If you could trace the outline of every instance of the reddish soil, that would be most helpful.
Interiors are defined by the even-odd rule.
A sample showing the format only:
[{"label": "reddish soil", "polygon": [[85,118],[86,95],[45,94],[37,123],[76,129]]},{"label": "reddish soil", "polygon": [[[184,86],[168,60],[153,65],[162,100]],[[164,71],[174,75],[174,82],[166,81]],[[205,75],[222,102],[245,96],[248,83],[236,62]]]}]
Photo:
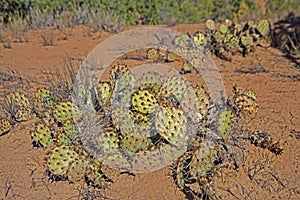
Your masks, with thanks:
[{"label": "reddish soil", "polygon": [[[259,48],[245,58],[238,55],[233,58],[232,62],[223,61],[213,56],[215,62],[221,73],[227,94],[231,91],[232,86],[236,84],[245,89],[250,89],[256,91],[259,108],[255,118],[246,124],[254,130],[264,130],[271,134],[275,141],[279,141],[284,146],[284,154],[275,156],[267,150],[258,148],[248,144],[248,153],[245,165],[240,167],[238,172],[228,170],[223,172],[222,180],[218,183],[219,192],[224,199],[300,199],[300,173],[299,169],[300,163],[299,153],[300,149],[299,139],[300,135],[300,69],[289,60],[278,50],[270,48],[266,49]],[[56,182],[50,181],[45,171],[44,158],[46,154],[45,150],[33,148],[31,142],[30,134],[34,121],[33,120],[18,124],[10,133],[0,137],[0,198],[5,199],[89,199],[85,197],[94,195],[94,199],[100,199],[94,191],[83,183],[70,184],[63,181]],[[42,46],[41,31],[27,33],[28,43],[12,43],[12,49],[5,49],[0,45],[0,70],[5,71],[9,68],[16,70],[25,76],[29,76],[37,80],[43,81],[41,71],[50,68],[64,66],[64,59],[69,58],[80,61],[84,59],[87,54],[102,41],[112,35],[104,32],[92,33],[87,27],[80,27],[68,31],[68,40],[59,40],[61,33],[54,31],[54,46]],[[114,199],[185,199],[184,195],[173,183],[173,179],[168,175],[169,171],[167,167],[158,171],[135,175],[135,176],[124,174],[115,177],[114,183],[109,184],[107,189],[100,191],[101,195]],[[201,29],[202,25],[177,25],[171,29],[183,32],[194,32]],[[253,172],[253,167],[261,165],[265,166],[251,180],[249,174]],[[186,75],[187,80],[195,83],[198,76],[193,73]],[[180,65],[175,63],[175,68],[179,69]]]}]

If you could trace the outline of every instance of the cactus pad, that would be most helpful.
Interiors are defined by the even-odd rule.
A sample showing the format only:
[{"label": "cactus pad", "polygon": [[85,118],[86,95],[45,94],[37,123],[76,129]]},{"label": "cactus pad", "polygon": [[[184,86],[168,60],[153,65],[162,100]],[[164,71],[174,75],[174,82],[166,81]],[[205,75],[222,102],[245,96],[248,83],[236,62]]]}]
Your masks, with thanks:
[{"label": "cactus pad", "polygon": [[160,56],[158,49],[154,48],[151,48],[147,50],[147,57],[146,55],[147,59],[152,60],[157,60],[161,57]]},{"label": "cactus pad", "polygon": [[149,148],[151,144],[151,140],[148,138],[140,136],[142,135],[134,134],[128,134],[122,138],[120,142],[120,147],[126,152],[130,155],[139,151],[145,151]]},{"label": "cactus pad", "polygon": [[219,28],[220,33],[225,34],[228,32],[228,26],[226,24],[222,23]]},{"label": "cactus pad", "polygon": [[71,102],[65,101],[67,102],[61,102],[57,104],[54,106],[52,111],[54,119],[58,122],[61,123],[63,123],[69,120],[73,120],[74,118],[74,113],[75,115],[79,112],[76,106]]},{"label": "cactus pad", "polygon": [[196,45],[201,46],[205,46],[207,44],[207,40],[204,34],[200,32],[196,32],[193,36],[193,40]]},{"label": "cactus pad", "polygon": [[79,158],[77,159],[71,163],[69,168],[67,172],[67,179],[72,182],[83,180],[84,177],[86,173],[89,162],[86,158]]},{"label": "cactus pad", "polygon": [[157,111],[156,114],[155,125],[157,130],[158,130],[160,135],[166,140],[172,144],[177,146],[178,145],[182,146],[186,143],[188,138],[186,130],[187,124],[187,120],[185,116],[184,115],[183,111],[174,107],[166,107],[160,106]]},{"label": "cactus pad", "polygon": [[145,114],[148,113],[153,113],[155,110],[157,106],[157,101],[154,95],[148,90],[137,90],[132,96],[131,102],[133,107],[135,110]]},{"label": "cactus pad", "polygon": [[152,73],[147,73],[143,74],[141,78],[140,83],[142,89],[149,89],[155,93],[157,93],[161,87],[163,83],[162,78],[159,74],[155,72],[150,72]]},{"label": "cactus pad", "polygon": [[190,167],[190,174],[192,178],[196,178],[197,179],[201,177],[206,177],[208,173],[212,170],[214,166],[214,162],[216,158],[216,151],[214,148],[213,144],[209,143],[205,144],[203,144],[199,149],[194,152],[191,160]]},{"label": "cactus pad", "polygon": [[272,42],[272,40],[270,36],[265,36],[258,39],[258,45],[262,47],[267,48],[271,46]]},{"label": "cactus pad", "polygon": [[228,138],[231,132],[231,118],[232,112],[231,110],[227,110],[222,112],[221,112],[218,122],[219,123],[218,126],[218,130],[222,138],[225,140]]},{"label": "cactus pad", "polygon": [[55,101],[54,98],[49,90],[45,89],[37,89],[34,95],[34,100],[33,104],[34,106],[33,108],[35,112],[38,116],[41,116],[42,113],[50,109],[52,105],[53,105]]},{"label": "cactus pad", "polygon": [[239,93],[235,96],[234,101],[235,106],[240,110],[240,111],[245,112],[252,114],[256,112],[257,105],[256,102],[256,96],[254,92],[252,91],[246,91],[243,93],[239,94]]},{"label": "cactus pad", "polygon": [[114,82],[117,80],[119,80],[121,76],[125,75],[124,74],[129,72],[129,70],[127,66],[128,65],[122,64],[116,64],[118,65],[114,65],[111,70],[110,73],[110,80]]},{"label": "cactus pad", "polygon": [[65,177],[67,172],[69,169],[72,163],[78,159],[79,159],[79,155],[72,149],[72,147],[61,145],[63,146],[59,146],[53,149],[48,156],[47,161],[47,165],[49,170],[52,175],[55,175]]},{"label": "cactus pad", "polygon": [[0,136],[5,134],[9,132],[11,130],[12,126],[10,122],[6,119],[4,118],[0,118]]},{"label": "cactus pad", "polygon": [[96,89],[96,94],[98,102],[101,106],[103,106],[107,105],[110,101],[112,93],[112,87],[110,83],[111,82],[99,82]]},{"label": "cactus pad", "polygon": [[188,86],[188,87],[182,99],[182,102],[181,107],[184,112],[193,119],[203,119],[208,113],[210,105],[210,100],[209,96],[202,86],[201,87],[195,86],[197,87]]},{"label": "cactus pad", "polygon": [[181,99],[187,87],[187,85],[184,80],[180,77],[175,77],[168,79],[164,84],[158,94],[158,100],[162,102],[166,102],[173,103],[170,98],[174,97],[176,98],[175,101],[178,101],[174,103],[177,104]]},{"label": "cactus pad", "polygon": [[50,147],[54,145],[54,140],[53,140],[51,131],[49,127],[41,123],[40,123],[36,125],[35,130],[31,132],[32,141],[37,145],[41,145],[43,147]]},{"label": "cactus pad", "polygon": [[13,92],[5,96],[5,101],[3,105],[4,110],[11,118],[17,122],[26,121],[30,119],[31,117],[31,106],[29,100],[26,96],[25,94],[17,92]]},{"label": "cactus pad", "polygon": [[269,21],[265,19],[261,20],[260,20],[257,25],[256,28],[259,33],[263,36],[266,36],[270,34],[271,29]]},{"label": "cactus pad", "polygon": [[115,85],[112,95],[112,102],[113,106],[122,107],[128,107],[130,103],[134,85],[135,81],[135,79],[133,75],[129,72],[126,72],[121,75],[116,82]]},{"label": "cactus pad", "polygon": [[106,177],[101,168],[101,162],[98,160],[93,160],[87,167],[87,169],[86,178],[89,184],[99,187],[103,186],[103,184],[106,179]]},{"label": "cactus pad", "polygon": [[205,24],[205,26],[208,30],[213,31],[216,29],[215,23],[212,19],[208,19]]},{"label": "cactus pad", "polygon": [[251,36],[241,36],[241,43],[244,47],[249,48],[247,47],[252,47],[254,44],[253,37]]},{"label": "cactus pad", "polygon": [[103,154],[107,156],[108,155],[112,152],[116,152],[118,149],[119,137],[118,139],[117,133],[110,131],[109,131],[98,137],[97,141],[98,145],[100,148]]}]

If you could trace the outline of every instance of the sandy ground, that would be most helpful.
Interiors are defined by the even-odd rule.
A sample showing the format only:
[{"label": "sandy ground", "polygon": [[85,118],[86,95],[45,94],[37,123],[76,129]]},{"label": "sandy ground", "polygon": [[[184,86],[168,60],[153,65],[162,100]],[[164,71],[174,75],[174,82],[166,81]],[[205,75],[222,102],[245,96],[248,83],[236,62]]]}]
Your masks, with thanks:
[{"label": "sandy ground", "polygon": [[[244,58],[238,55],[233,58],[232,62],[223,61],[213,56],[215,62],[220,70],[227,94],[229,94],[233,85],[236,84],[242,88],[254,90],[257,94],[259,108],[255,119],[248,122],[250,129],[268,131],[274,139],[280,142],[284,148],[284,154],[276,156],[266,150],[249,145],[248,149],[249,153],[245,165],[237,172],[228,170],[223,173],[223,179],[219,184],[219,193],[226,199],[300,199],[300,174],[299,170],[300,162],[299,154],[300,150],[299,140],[300,128],[300,68],[290,61],[286,59],[280,51],[270,48],[266,49],[258,48],[255,52]],[[184,195],[174,184],[167,167],[158,171],[135,175],[122,174],[116,177],[114,183],[109,184],[106,190],[96,191],[82,183],[70,184],[66,182],[51,182],[46,174],[44,164],[45,150],[32,148],[30,133],[34,121],[30,120],[15,127],[10,133],[0,137],[0,199],[80,199],[100,199],[104,196],[114,199],[185,199]],[[61,33],[54,31],[54,46],[43,46],[41,36],[44,31],[37,31],[25,34],[29,42],[25,43],[12,43],[12,49],[5,49],[0,45],[0,70],[4,71],[10,68],[16,70],[22,75],[31,77],[35,80],[42,82],[42,71],[50,68],[64,66],[64,59],[70,58],[76,61],[82,61],[90,51],[102,41],[112,35],[104,32],[92,33],[87,27],[79,27],[68,31],[68,40],[60,40]],[[195,23],[194,25],[178,25],[171,28],[178,31],[192,33],[204,27]],[[196,82],[198,76],[192,73],[185,76],[190,82]],[[175,63],[175,67],[177,70],[181,67]],[[257,170],[260,166],[264,166],[261,170]],[[253,177],[248,174],[256,173]]]}]

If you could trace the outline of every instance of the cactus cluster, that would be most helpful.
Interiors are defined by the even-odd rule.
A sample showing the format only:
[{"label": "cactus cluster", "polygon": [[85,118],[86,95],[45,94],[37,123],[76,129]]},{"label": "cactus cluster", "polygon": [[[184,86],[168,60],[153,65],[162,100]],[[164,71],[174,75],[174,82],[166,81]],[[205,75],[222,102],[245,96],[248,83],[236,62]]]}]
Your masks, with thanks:
[{"label": "cactus cluster", "polygon": [[10,121],[14,123],[26,121],[30,119],[32,115],[32,111],[30,102],[28,98],[24,93],[18,92],[12,92],[5,96],[5,99],[3,105],[4,112],[6,113],[7,117]]},{"label": "cactus cluster", "polygon": [[169,59],[170,55],[175,58],[175,57],[179,56],[185,59],[188,59],[188,63],[185,63],[182,68],[182,73],[189,73],[192,69],[198,65],[202,65],[199,62],[199,50],[203,55],[207,50],[224,60],[231,61],[233,55],[240,53],[244,56],[255,50],[256,46],[260,46],[266,48],[270,47],[272,43],[272,29],[269,21],[265,19],[262,19],[256,22],[251,20],[248,21],[244,24],[238,23],[227,19],[218,25],[211,19],[208,19],[205,24],[206,30],[203,32],[198,31],[193,34],[183,34],[175,37],[172,42],[176,47],[174,52],[169,52],[168,48],[164,47],[153,48],[148,50],[146,58],[155,61],[173,61],[176,59]]},{"label": "cactus cluster", "polygon": [[212,20],[208,20],[206,23],[206,35],[210,43],[210,47],[211,51],[221,58],[227,60],[231,60],[233,55],[237,53],[242,53],[244,56],[255,49],[256,46],[267,47],[271,46],[272,41],[271,36],[271,27],[269,21],[265,19],[261,19],[256,23],[250,20],[244,25],[227,20],[219,25],[219,28],[216,28],[216,26]]},{"label": "cactus cluster", "polygon": [[[144,73],[140,78],[135,77],[125,64],[116,64],[110,69],[109,81],[100,81],[92,88],[81,87],[77,97],[84,99],[85,94],[92,93],[96,95],[90,100],[96,111],[93,119],[88,122],[84,121],[85,116],[89,117],[79,103],[66,100],[56,101],[50,91],[46,89],[39,89],[34,93],[32,102],[23,94],[19,92],[11,93],[6,96],[4,104],[4,110],[9,117],[0,119],[0,135],[9,132],[14,123],[28,120],[34,112],[37,120],[31,134],[33,145],[49,150],[46,165],[50,176],[55,180],[63,179],[72,182],[83,180],[95,186],[102,186],[109,179],[104,167],[115,168],[129,172],[136,172],[158,168],[158,165],[173,162],[173,173],[175,181],[179,188],[184,191],[188,190],[193,197],[216,195],[212,192],[218,171],[229,166],[238,167],[239,154],[236,149],[237,144],[242,147],[244,142],[241,138],[250,140],[254,145],[267,149],[277,154],[281,153],[282,149],[278,143],[274,142],[268,134],[263,132],[257,132],[243,133],[239,123],[239,119],[254,115],[257,109],[256,94],[249,90],[242,91],[234,87],[232,96],[224,101],[222,105],[214,105],[205,87],[201,86],[188,84],[181,75],[165,78],[155,72]],[[219,47],[232,52],[239,51],[247,45],[252,45],[270,34],[268,21],[261,21],[256,24],[249,22],[244,26],[227,21],[220,25],[218,31],[212,19],[206,22],[207,33],[196,32],[193,36],[185,34],[175,37],[173,42],[181,54],[191,54],[195,56],[189,46],[197,46],[204,50],[209,43],[214,42]],[[85,132],[84,127],[80,127],[80,121],[86,122],[89,129]],[[193,57],[192,61],[196,70],[199,58]],[[159,56],[168,59],[163,53],[155,51]],[[185,71],[191,71],[190,67],[185,67]],[[246,38],[248,33],[253,39]],[[211,115],[212,110],[217,112]]]}]

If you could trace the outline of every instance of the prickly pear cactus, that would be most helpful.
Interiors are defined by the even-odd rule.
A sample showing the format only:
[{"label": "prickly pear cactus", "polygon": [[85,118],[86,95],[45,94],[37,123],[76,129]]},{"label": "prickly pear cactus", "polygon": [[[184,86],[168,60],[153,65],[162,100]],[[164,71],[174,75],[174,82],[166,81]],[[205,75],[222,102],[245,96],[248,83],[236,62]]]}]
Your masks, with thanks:
[{"label": "prickly pear cactus", "polygon": [[199,46],[205,46],[207,44],[207,40],[205,35],[204,34],[200,32],[196,32],[193,36],[193,40],[196,45]]},{"label": "prickly pear cactus", "polygon": [[73,162],[74,162],[80,158],[79,154],[77,154],[77,152],[73,150],[73,148],[69,146],[61,145],[63,146],[58,146],[53,149],[48,156],[47,161],[47,166],[50,173],[55,176],[59,176],[65,178],[70,167]]},{"label": "prickly pear cactus", "polygon": [[190,174],[192,178],[198,179],[201,177],[206,177],[208,173],[209,173],[213,170],[214,164],[215,159],[216,161],[216,152],[214,148],[214,145],[210,143],[205,144],[204,142],[202,146],[193,153],[193,155],[191,159],[190,168]]},{"label": "prickly pear cactus", "polygon": [[96,89],[96,94],[97,100],[100,106],[103,107],[109,104],[111,98],[112,92],[112,87],[110,82],[99,82]]},{"label": "prickly pear cactus", "polygon": [[242,93],[241,91],[237,90],[235,91],[234,104],[240,112],[242,112],[252,114],[256,112],[257,107],[256,100],[256,96],[254,92],[252,91],[246,91]]},{"label": "prickly pear cactus", "polygon": [[131,96],[133,92],[133,89],[135,81],[135,77],[129,72],[124,72],[119,75],[118,74],[118,78],[115,83],[114,89],[112,93],[111,102],[113,105],[114,106],[118,107],[129,106],[131,100]]},{"label": "prickly pear cactus", "polygon": [[152,144],[150,139],[137,134],[126,134],[120,141],[120,147],[129,155],[131,155],[139,151],[145,151],[150,148],[151,144]]},{"label": "prickly pear cactus", "polygon": [[13,92],[5,96],[4,105],[3,103],[4,113],[5,111],[7,115],[13,121],[20,122],[29,120],[31,117],[31,106],[29,100],[26,96],[25,94],[18,92]]},{"label": "prickly pear cactus", "polygon": [[272,42],[272,40],[270,36],[264,36],[258,39],[258,45],[262,47],[267,48],[271,46]]},{"label": "prickly pear cactus", "polygon": [[158,73],[154,72],[149,72],[151,73],[147,73],[143,74],[140,80],[140,88],[143,89],[148,89],[155,93],[156,94],[162,86],[163,84],[162,78]]},{"label": "prickly pear cactus", "polygon": [[134,93],[133,93],[131,101],[133,108],[133,109],[137,111],[145,114],[149,113],[153,113],[158,105],[155,95],[154,95],[148,90],[139,90]]},{"label": "prickly pear cactus", "polygon": [[205,26],[208,30],[213,31],[217,30],[216,29],[215,23],[212,19],[208,19],[205,24]]},{"label": "prickly pear cactus", "polygon": [[31,132],[31,135],[33,143],[37,146],[41,146],[46,148],[51,147],[54,145],[54,140],[52,134],[52,133],[49,127],[42,123],[38,123],[35,128],[35,130]]},{"label": "prickly pear cactus", "polygon": [[180,101],[187,87],[187,85],[184,80],[180,77],[173,77],[164,82],[164,84],[158,93],[158,101],[168,103],[174,104],[178,104]]},{"label": "prickly pear cactus", "polygon": [[150,60],[153,60],[154,61],[159,59],[160,57],[158,49],[154,48],[151,48],[147,50],[147,53],[146,58]]},{"label": "prickly pear cactus", "polygon": [[134,124],[133,115],[132,111],[127,109],[119,108],[121,109],[116,109],[112,111],[112,120],[114,127],[122,133],[128,134],[129,133],[136,133],[136,128]]},{"label": "prickly pear cactus", "polygon": [[269,21],[265,19],[261,20],[260,20],[257,25],[256,27],[257,31],[262,35],[260,36],[266,36],[270,34],[271,29]]},{"label": "prickly pear cactus", "polygon": [[86,174],[87,169],[89,164],[89,160],[86,158],[79,158],[77,159],[71,163],[69,168],[67,172],[67,179],[71,182],[73,182],[83,180]]},{"label": "prickly pear cactus", "polygon": [[54,98],[49,90],[45,89],[37,89],[34,95],[33,109],[35,113],[39,116],[40,116],[45,112],[51,108],[51,107],[55,102]]},{"label": "prickly pear cactus", "polygon": [[59,134],[58,132],[57,140],[59,144],[62,144],[67,145],[71,143],[71,142],[75,142],[78,137],[78,130],[75,123],[72,121],[71,120],[67,120],[62,124]]},{"label": "prickly pear cactus", "polygon": [[105,133],[97,138],[97,142],[102,152],[106,155],[107,155],[111,152],[116,152],[118,150],[119,138],[116,132],[109,131]]},{"label": "prickly pear cactus", "polygon": [[102,166],[100,161],[98,160],[93,160],[87,167],[87,171],[86,176],[87,182],[91,185],[98,187],[102,187],[103,186],[105,181],[107,181],[107,177],[106,176],[102,170],[101,168]]},{"label": "prickly pear cactus", "polygon": [[196,121],[204,119],[207,115],[210,107],[210,100],[209,96],[206,92],[203,87],[194,86],[188,86],[183,96],[181,103],[181,108],[185,113],[188,116],[193,120],[197,120]]},{"label": "prickly pear cactus", "polygon": [[188,35],[186,34],[181,34],[183,35],[176,36],[173,41],[172,41],[174,45],[175,45],[182,48],[186,48],[190,46],[190,39]]},{"label": "prickly pear cactus", "polygon": [[129,70],[127,66],[128,65],[122,64],[116,64],[118,65],[114,65],[111,70],[110,73],[110,79],[113,83],[114,82],[120,79],[120,76],[121,78],[124,74],[129,72]]},{"label": "prickly pear cactus", "polygon": [[231,131],[231,126],[232,112],[231,110],[221,111],[218,121],[218,130],[221,136],[224,140],[227,140],[230,135]]},{"label": "prickly pear cactus", "polygon": [[5,118],[0,118],[0,136],[5,134],[9,132],[11,130],[12,126],[10,122]]},{"label": "prickly pear cactus", "polygon": [[222,34],[226,34],[228,31],[228,26],[226,24],[222,23],[219,28],[220,33]]},{"label": "prickly pear cactus", "polygon": [[187,132],[187,120],[184,114],[180,109],[173,107],[168,106],[166,107],[160,106],[157,111],[156,113],[155,124],[156,128],[161,136],[170,143],[176,146],[179,146],[186,145],[188,137]]},{"label": "prickly pear cactus", "polygon": [[63,123],[69,120],[73,120],[74,119],[74,115],[77,115],[79,111],[78,111],[77,107],[71,102],[67,101],[66,102],[62,102],[55,104],[52,111],[54,119],[58,122],[61,123]]}]

